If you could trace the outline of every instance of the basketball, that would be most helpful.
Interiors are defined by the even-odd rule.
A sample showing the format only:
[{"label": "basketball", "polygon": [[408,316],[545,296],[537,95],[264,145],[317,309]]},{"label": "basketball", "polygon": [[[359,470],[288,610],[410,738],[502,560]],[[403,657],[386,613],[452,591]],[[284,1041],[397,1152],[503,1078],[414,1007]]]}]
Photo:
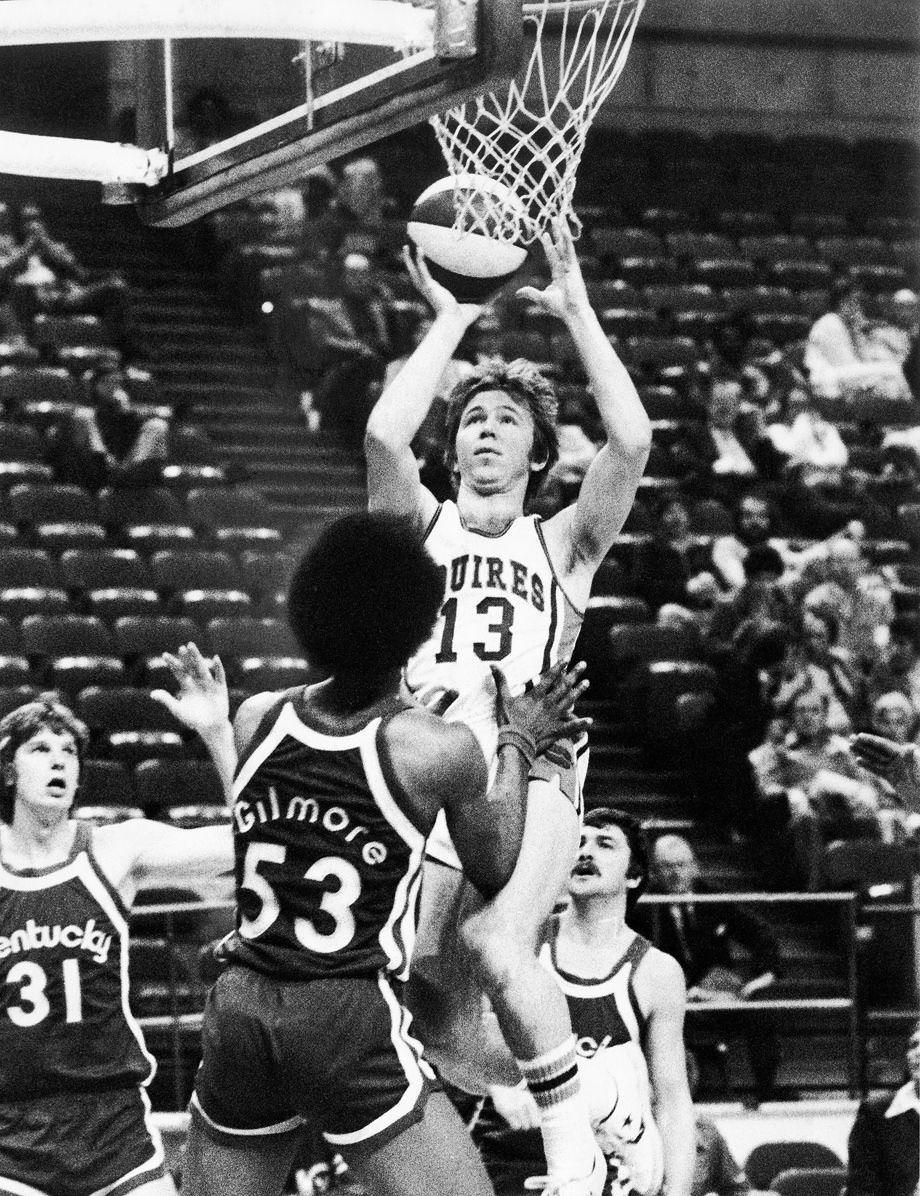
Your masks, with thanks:
[{"label": "basketball", "polygon": [[[519,240],[523,226],[516,228],[518,212],[523,216],[523,207],[512,191],[501,183],[482,175],[459,175],[458,189],[470,210],[464,221],[470,226],[467,232],[453,227],[456,216],[454,177],[446,177],[429,186],[419,197],[412,210],[407,227],[408,236],[423,253],[432,276],[449,290],[459,301],[481,302],[501,287],[526,261],[528,250]],[[510,222],[515,234],[515,240],[498,239],[495,235],[500,221],[506,228]]]}]

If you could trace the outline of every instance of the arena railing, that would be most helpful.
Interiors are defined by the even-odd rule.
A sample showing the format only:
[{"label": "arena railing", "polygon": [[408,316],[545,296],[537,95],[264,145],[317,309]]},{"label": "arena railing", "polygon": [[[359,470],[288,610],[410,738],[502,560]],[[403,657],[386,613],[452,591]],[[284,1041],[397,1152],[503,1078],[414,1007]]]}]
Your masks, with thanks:
[{"label": "arena railing", "polygon": [[[677,895],[644,893],[639,902],[647,906],[671,906],[677,904],[777,907],[839,907],[845,929],[841,944],[843,994],[741,999],[734,997],[687,1003],[688,1017],[712,1018],[720,1015],[726,1019],[758,1012],[777,1015],[803,1013],[841,1014],[846,1017],[848,1095],[855,1099],[866,1092],[866,1039],[871,1030],[888,1022],[901,1024],[920,1017],[916,993],[913,1004],[894,1008],[869,1008],[861,1001],[859,969],[860,939],[868,918],[898,916],[914,918],[915,926],[913,937],[915,967],[920,968],[920,901],[883,904],[868,901],[856,890],[813,893],[789,892],[736,892]],[[146,1032],[167,1033],[173,1073],[174,1109],[184,1109],[195,1067],[188,1075],[182,1058],[191,1036],[200,1032],[203,1012],[179,1012],[175,988],[177,977],[172,967],[168,978],[172,983],[170,1013],[137,1017]],[[176,919],[233,911],[234,905],[228,900],[135,905],[131,922],[162,919],[162,935],[172,952],[188,936],[177,933]],[[201,982],[202,1008],[209,983]]]}]

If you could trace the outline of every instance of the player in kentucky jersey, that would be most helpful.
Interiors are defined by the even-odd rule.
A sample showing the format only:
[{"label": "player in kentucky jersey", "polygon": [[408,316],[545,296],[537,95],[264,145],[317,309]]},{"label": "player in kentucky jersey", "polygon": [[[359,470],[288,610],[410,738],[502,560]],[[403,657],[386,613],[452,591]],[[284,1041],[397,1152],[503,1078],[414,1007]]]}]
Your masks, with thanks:
[{"label": "player in kentucky jersey", "polygon": [[[574,1027],[582,1083],[608,1155],[612,1190],[649,1196],[662,1190],[673,1196],[689,1193],[695,1157],[694,1123],[683,1048],[684,978],[674,961],[628,927],[626,919],[646,880],[648,856],[641,828],[633,817],[612,808],[597,808],[586,815],[578,858],[568,885],[568,902],[542,951],[542,961],[566,998]],[[522,1195],[526,1178],[544,1169],[536,1106],[526,1089],[494,1087],[472,1131],[500,1196]]]},{"label": "player in kentucky jersey", "polygon": [[[514,685],[521,688],[543,664],[569,652],[597,570],[629,514],[650,449],[652,428],[629,376],[591,309],[570,233],[563,222],[543,241],[553,280],[544,291],[524,287],[518,295],[564,322],[580,355],[607,439],[589,468],[576,503],[542,522],[525,516],[525,504],[557,456],[556,398],[550,382],[529,362],[487,362],[452,390],[447,409],[448,458],[457,484],[456,501],[441,504],[422,486],[411,444],[433,401],[437,380],[481,308],[460,303],[431,277],[421,258],[405,257],[413,279],[436,313],[431,329],[378,401],[369,419],[365,443],[370,507],[411,517],[445,572],[447,591],[435,633],[411,662],[406,677],[419,694],[437,700],[446,717],[464,719],[474,730],[489,759],[495,735],[489,714],[490,663],[507,664]],[[580,777],[574,761],[564,758],[554,767],[543,761],[530,786],[524,842],[513,878],[496,899],[473,911],[443,834],[433,841],[426,869],[414,995],[416,1016],[433,1057],[447,1078],[474,1092],[498,1075],[482,1064],[481,1002],[469,989],[475,981],[488,996],[509,1047],[540,1105],[552,1196],[598,1196],[605,1177],[574,1071],[574,1041],[565,1000],[537,961],[541,929],[575,858],[579,835]]]},{"label": "player in kentucky jersey", "polygon": [[86,727],[51,693],[17,708],[0,720],[0,1060],[0,1193],[10,1196],[85,1196],[141,1192],[148,1196],[175,1196],[145,1090],[155,1068],[128,1004],[128,911],[136,889],[145,885],[213,881],[231,865],[231,838],[227,827],[184,830],[140,819],[98,828],[71,818],[87,736]]},{"label": "player in kentucky jersey", "polygon": [[536,755],[562,737],[580,735],[587,724],[570,713],[582,687],[576,671],[552,670],[528,693],[513,699],[501,677],[498,773],[490,789],[485,763],[469,727],[445,722],[414,703],[400,681],[405,661],[429,633],[445,596],[442,574],[407,521],[360,513],[331,524],[296,568],[288,596],[289,621],[309,660],[328,680],[244,701],[233,723],[238,764],[232,791],[238,907],[237,928],[224,950],[229,965],[209,995],[203,1029],[203,1058],[192,1102],[192,1122],[183,1175],[187,1196],[280,1195],[307,1122],[313,1122],[373,1191],[388,1194],[485,1196],[492,1191],[480,1161],[446,1096],[430,1089],[431,1074],[391,982],[408,972],[425,837],[442,808],[467,873],[486,896],[494,895],[512,872],[522,837],[528,771]]}]

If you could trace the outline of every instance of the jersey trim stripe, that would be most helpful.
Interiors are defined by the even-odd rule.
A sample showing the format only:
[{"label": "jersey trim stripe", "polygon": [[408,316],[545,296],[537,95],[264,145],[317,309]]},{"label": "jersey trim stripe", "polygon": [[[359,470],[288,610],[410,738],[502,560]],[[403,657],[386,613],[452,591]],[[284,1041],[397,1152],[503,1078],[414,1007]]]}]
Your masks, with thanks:
[{"label": "jersey trim stripe", "polygon": [[147,1131],[151,1139],[154,1151],[150,1159],[134,1168],[112,1183],[93,1192],[90,1196],[106,1196],[146,1171],[159,1169],[165,1161],[165,1154],[161,1137],[152,1120],[152,1110],[148,1095],[144,1090],[140,1089],[139,1094],[144,1105],[144,1120]]},{"label": "jersey trim stripe", "polygon": [[553,662],[556,652],[556,636],[558,621],[557,583],[554,576],[550,588],[550,621],[540,673],[546,672]]},{"label": "jersey trim stripe", "polygon": [[23,875],[7,870],[0,862],[0,886],[16,891],[25,892],[34,892],[52,888],[75,878],[83,878],[79,860],[85,857],[85,853],[80,853],[57,869],[46,871],[39,875]]},{"label": "jersey trim stripe", "polygon": [[44,1190],[36,1188],[16,1180],[8,1179],[0,1176],[0,1193],[5,1192],[11,1193],[14,1196],[50,1196]]},{"label": "jersey trim stripe", "polygon": [[444,503],[439,503],[426,528],[423,535],[423,543],[427,540],[433,531],[439,519],[444,508]]},{"label": "jersey trim stripe", "polygon": [[542,526],[542,520],[538,517],[534,517],[534,527],[554,580],[559,587],[560,591],[571,608],[580,618],[584,618],[585,610],[577,606],[569,597],[559,578],[557,571],[547,546]]},{"label": "jersey trim stripe", "polygon": [[564,994],[573,998],[594,999],[613,996],[618,1011],[633,1041],[639,1041],[641,1033],[631,997],[631,981],[634,963],[630,960],[618,968],[614,975],[598,983],[586,982],[575,982],[556,971],[556,975],[559,986]]},{"label": "jersey trim stripe", "polygon": [[378,940],[387,957],[389,968],[401,979],[405,980],[415,941],[415,917],[425,839],[399,807],[388,786],[377,750],[378,719],[369,724],[362,734],[361,757],[367,783],[376,805],[390,826],[410,849],[410,857],[405,871],[398,883],[390,913],[378,936]]},{"label": "jersey trim stripe", "polygon": [[197,1096],[197,1092],[193,1091],[190,1101],[194,1114],[199,1117],[211,1128],[223,1134],[241,1137],[252,1137],[287,1133],[302,1126],[304,1122],[304,1118],[298,1115],[268,1126],[255,1128],[239,1128],[227,1127],[209,1117],[202,1107]]},{"label": "jersey trim stripe", "polygon": [[135,1039],[142,1054],[149,1063],[149,1073],[141,1083],[145,1086],[150,1083],[155,1074],[157,1065],[154,1057],[147,1049],[141,1028],[131,1012],[129,1002],[129,931],[128,922],[99,876],[88,854],[83,853],[77,860],[79,867],[77,875],[119,931],[120,945],[121,1006],[125,1022]]},{"label": "jersey trim stripe", "polygon": [[408,1114],[417,1103],[424,1090],[425,1078],[420,1059],[420,1044],[408,1032],[408,1015],[398,1001],[385,977],[381,973],[377,979],[379,988],[390,1013],[391,1021],[390,1038],[407,1080],[407,1088],[396,1104],[388,1111],[357,1131],[341,1134],[324,1132],[323,1136],[330,1144],[337,1145],[357,1144],[380,1133]]}]

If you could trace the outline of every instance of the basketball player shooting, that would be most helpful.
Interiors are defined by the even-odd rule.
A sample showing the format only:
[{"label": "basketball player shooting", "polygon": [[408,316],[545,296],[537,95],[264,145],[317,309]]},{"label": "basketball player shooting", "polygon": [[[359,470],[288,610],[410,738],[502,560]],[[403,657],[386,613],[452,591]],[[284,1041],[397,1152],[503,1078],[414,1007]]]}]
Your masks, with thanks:
[{"label": "basketball player shooting", "polygon": [[[518,693],[549,664],[568,657],[573,648],[595,573],[628,516],[651,448],[651,426],[632,382],[591,308],[568,226],[561,220],[542,241],[553,279],[544,291],[524,286],[517,295],[565,322],[582,361],[608,439],[587,471],[577,503],[544,521],[524,514],[525,504],[557,457],[557,399],[550,383],[527,361],[488,362],[456,387],[448,399],[448,459],[457,480],[457,499],[440,504],[422,485],[411,444],[434,399],[438,379],[482,307],[460,302],[432,278],[422,258],[406,256],[408,272],[436,314],[431,329],[373,408],[365,443],[370,508],[411,517],[447,578],[447,595],[433,634],[410,661],[406,680],[421,702],[446,709],[446,718],[469,723],[489,763],[496,757],[495,694],[489,666],[497,663]],[[589,1109],[579,1087],[574,1038],[565,998],[538,959],[544,925],[577,857],[584,745],[532,770],[522,848],[512,877],[496,898],[484,902],[465,881],[447,836],[436,828],[428,846],[414,989],[416,1023],[444,1076],[471,1092],[524,1077],[539,1107],[549,1178],[547,1192],[557,1196],[599,1196],[608,1168],[590,1127],[611,1109]],[[507,1052],[482,1009],[484,990],[517,1068],[507,1069]]]}]

